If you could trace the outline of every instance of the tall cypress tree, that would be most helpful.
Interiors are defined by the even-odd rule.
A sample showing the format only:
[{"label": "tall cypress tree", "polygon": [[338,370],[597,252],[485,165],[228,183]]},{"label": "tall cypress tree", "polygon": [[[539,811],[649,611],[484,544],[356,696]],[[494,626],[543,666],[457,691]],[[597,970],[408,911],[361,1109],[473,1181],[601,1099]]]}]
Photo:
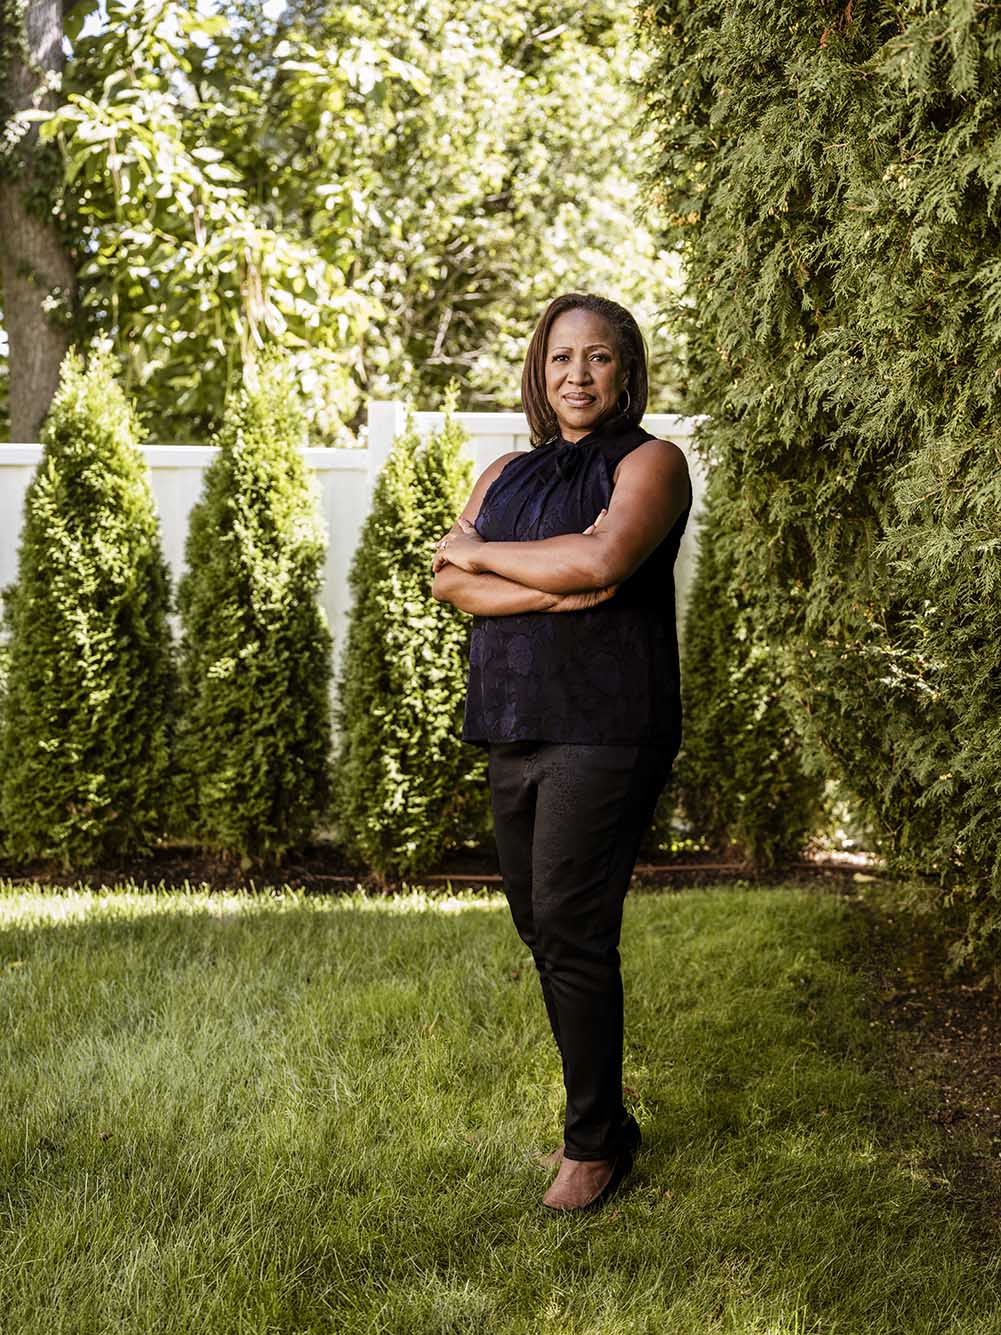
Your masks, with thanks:
[{"label": "tall cypress tree", "polygon": [[145,851],[164,826],[174,682],[169,625],[169,574],[161,552],[159,526],[145,463],[137,446],[138,418],[114,378],[114,359],[107,353],[95,353],[86,367],[81,356],[72,350],[63,361],[60,383],[42,432],[43,456],[26,492],[17,581],[4,592],[6,683],[0,710],[0,826],[8,853],[15,858],[58,859],[67,871],[112,856]]},{"label": "tall cypress tree", "polygon": [[219,453],[205,473],[202,496],[190,515],[185,574],[177,592],[182,625],[180,718],[178,726],[175,823],[213,851],[243,862],[276,863],[289,848],[307,837],[327,811],[330,792],[330,691],[332,638],[318,599],[326,542],[319,505],[301,452],[306,420],[288,365],[273,355],[262,364],[256,390],[243,389],[229,409],[217,440]]},{"label": "tall cypress tree", "polygon": [[956,958],[1001,934],[1001,827],[995,817],[1001,778],[1001,563],[997,440],[1001,417],[997,348],[1001,334],[1001,196],[996,147],[1001,129],[1001,15],[989,8],[930,3],[830,8],[761,0],[734,5],[671,0],[639,14],[653,57],[647,76],[658,153],[647,184],[667,244],[681,249],[688,277],[688,301],[675,313],[688,338],[687,410],[712,415],[702,437],[725,489],[735,580],[755,589],[761,632],[782,648],[786,699],[814,761],[853,790],[896,868],[930,874],[971,908],[968,935]]},{"label": "tall cypress tree", "polygon": [[431,869],[445,851],[486,830],[485,760],[478,750],[460,740],[471,624],[467,616],[430,596],[432,545],[452,525],[471,487],[471,464],[462,449],[467,434],[453,417],[455,386],[448,393],[444,425],[422,442],[411,413],[378,479],[350,574],[353,603],[338,692],[338,750],[335,811],[343,844],[380,876],[400,876]]}]

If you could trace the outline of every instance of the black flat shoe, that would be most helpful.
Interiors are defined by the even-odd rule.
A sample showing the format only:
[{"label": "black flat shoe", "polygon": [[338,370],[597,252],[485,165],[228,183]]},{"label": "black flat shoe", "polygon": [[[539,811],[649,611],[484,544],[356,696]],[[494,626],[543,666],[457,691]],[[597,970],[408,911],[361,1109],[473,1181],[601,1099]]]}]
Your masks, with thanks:
[{"label": "black flat shoe", "polygon": [[579,1206],[552,1206],[542,1202],[544,1208],[554,1214],[590,1212],[599,1209],[612,1197],[633,1167],[633,1156],[631,1150],[623,1146],[616,1154],[612,1162],[612,1172],[607,1182],[592,1199]]}]

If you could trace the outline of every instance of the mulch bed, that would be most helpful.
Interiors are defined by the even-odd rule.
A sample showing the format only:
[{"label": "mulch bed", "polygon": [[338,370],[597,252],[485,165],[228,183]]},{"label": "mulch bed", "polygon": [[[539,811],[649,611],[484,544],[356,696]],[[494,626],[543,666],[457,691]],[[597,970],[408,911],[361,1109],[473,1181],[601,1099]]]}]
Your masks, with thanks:
[{"label": "mulch bed", "polygon": [[889,897],[880,896],[875,906],[848,884],[839,891],[863,921],[860,936],[865,948],[851,963],[867,978],[871,1018],[888,1037],[885,1075],[900,1088],[917,1090],[924,1114],[941,1132],[941,1152],[927,1167],[933,1179],[971,1219],[986,1253],[995,1253],[1001,1238],[1001,988],[994,977],[966,971],[947,978],[946,942],[907,913],[894,913]]},{"label": "mulch bed", "polygon": [[[354,890],[358,885],[370,892],[397,892],[403,884],[456,889],[502,888],[495,848],[484,846],[453,851],[436,869],[397,880],[385,880],[350,862],[334,842],[318,842],[295,850],[276,869],[257,867],[245,869],[185,844],[165,845],[145,858],[131,857],[121,864],[112,863],[68,873],[45,863],[14,864],[0,859],[0,878],[57,886],[111,887],[123,883],[201,887],[222,890],[254,890],[288,885],[323,893]],[[747,864],[710,852],[687,852],[676,857],[655,862],[640,860],[635,869],[636,882],[651,888],[679,888],[741,878],[771,883],[792,877],[826,878],[836,882],[852,875],[860,864],[856,859],[809,860],[794,864],[781,873],[756,874]]]},{"label": "mulch bed", "polygon": [[[681,889],[737,879],[768,883],[805,881],[841,896],[864,920],[858,939],[865,949],[851,962],[867,979],[873,1019],[890,1037],[886,1076],[903,1088],[919,1089],[926,1116],[942,1130],[942,1156],[929,1170],[956,1203],[974,1219],[985,1245],[996,1247],[1001,1234],[1001,988],[988,977],[946,977],[945,945],[904,914],[898,915],[859,894],[860,882],[878,878],[878,870],[857,856],[814,858],[757,878],[749,867],[714,853],[685,853],[676,858],[636,864],[635,890]],[[296,885],[309,893],[348,893],[360,886],[370,893],[391,893],[401,888],[399,882],[385,881],[348,862],[335,843],[322,842],[297,849],[277,870],[242,869],[184,845],[165,846],[146,858],[70,874],[42,864],[16,865],[0,860],[0,878],[57,886],[171,885],[234,891]],[[479,847],[458,851],[432,872],[406,878],[406,884],[454,890],[486,887],[501,889],[494,847]]]}]

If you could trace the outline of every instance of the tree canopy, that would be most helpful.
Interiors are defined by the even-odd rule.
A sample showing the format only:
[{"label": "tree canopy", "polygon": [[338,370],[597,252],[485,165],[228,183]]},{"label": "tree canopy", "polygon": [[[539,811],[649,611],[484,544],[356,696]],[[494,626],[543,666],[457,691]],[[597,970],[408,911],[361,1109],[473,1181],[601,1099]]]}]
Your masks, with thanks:
[{"label": "tree canopy", "polygon": [[227,398],[249,383],[264,347],[279,345],[290,353],[307,407],[312,443],[352,444],[368,398],[406,394],[433,404],[456,377],[462,408],[515,407],[525,342],[545,303],[560,290],[598,290],[631,306],[648,332],[661,408],[673,407],[677,381],[675,347],[657,315],[674,272],[639,219],[638,177],[643,149],[637,91],[645,57],[635,44],[631,12],[606,0],[556,6],[492,0],[389,0],[378,7],[293,1],[277,16],[248,0],[228,0],[209,13],[194,0],[110,0],[98,31],[86,0],[70,11],[65,32],[71,48],[57,112],[35,111],[43,143],[57,143],[64,168],[57,204],[80,278],[78,333],[111,335],[127,389],[139,398],[155,440],[201,440],[218,425]]}]

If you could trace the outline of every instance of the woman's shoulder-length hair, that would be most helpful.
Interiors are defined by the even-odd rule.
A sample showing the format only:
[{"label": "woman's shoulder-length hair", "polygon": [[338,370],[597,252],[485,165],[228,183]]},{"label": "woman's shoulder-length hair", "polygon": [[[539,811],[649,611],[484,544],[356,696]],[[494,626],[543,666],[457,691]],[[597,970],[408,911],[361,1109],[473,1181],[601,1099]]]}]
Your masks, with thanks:
[{"label": "woman's shoulder-length hair", "polygon": [[535,447],[556,439],[559,434],[556,414],[548,401],[546,390],[546,350],[550,329],[556,318],[567,310],[581,308],[591,311],[603,318],[613,330],[620,358],[628,368],[627,397],[625,409],[605,421],[601,426],[615,425],[619,430],[638,425],[646,409],[648,394],[647,348],[642,333],[634,317],[626,308],[607,298],[587,293],[566,293],[553,299],[542,314],[529,343],[522,372],[521,402],[528,421],[531,444]]}]

